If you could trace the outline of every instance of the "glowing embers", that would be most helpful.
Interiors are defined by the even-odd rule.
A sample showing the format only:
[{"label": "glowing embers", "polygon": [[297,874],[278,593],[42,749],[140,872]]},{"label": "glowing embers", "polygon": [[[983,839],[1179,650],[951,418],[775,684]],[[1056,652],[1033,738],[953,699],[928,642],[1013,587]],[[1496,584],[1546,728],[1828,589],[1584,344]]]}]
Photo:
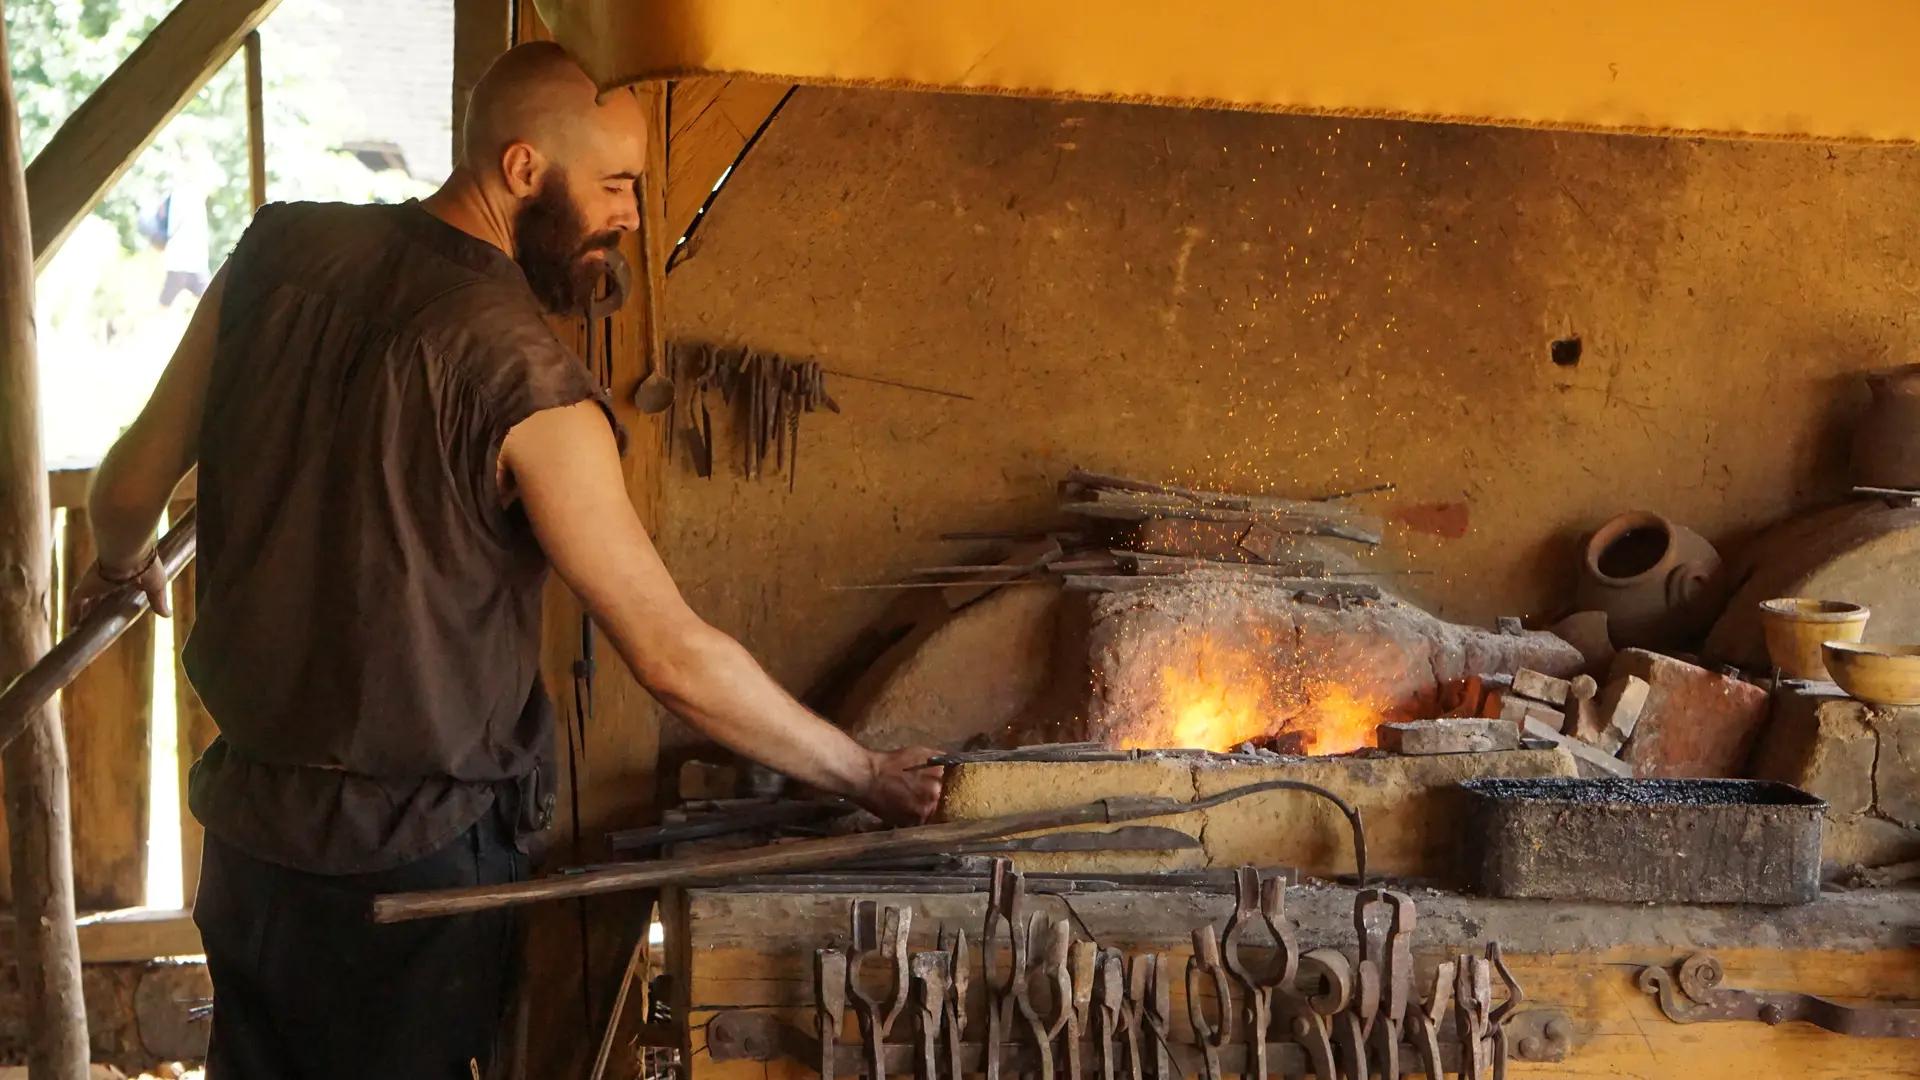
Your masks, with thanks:
[{"label": "glowing embers", "polygon": [[[1204,618],[1153,627],[1107,655],[1121,666],[1100,671],[1105,706],[1096,724],[1103,739],[1124,748],[1188,748],[1227,750],[1248,742],[1287,753],[1312,755],[1341,754],[1375,744],[1377,725],[1388,719],[1390,694],[1375,682],[1378,673],[1366,659],[1379,653],[1375,645],[1350,634],[1319,636],[1311,644],[1303,635],[1244,620]],[[1396,656],[1382,668],[1397,674],[1401,667]]]}]

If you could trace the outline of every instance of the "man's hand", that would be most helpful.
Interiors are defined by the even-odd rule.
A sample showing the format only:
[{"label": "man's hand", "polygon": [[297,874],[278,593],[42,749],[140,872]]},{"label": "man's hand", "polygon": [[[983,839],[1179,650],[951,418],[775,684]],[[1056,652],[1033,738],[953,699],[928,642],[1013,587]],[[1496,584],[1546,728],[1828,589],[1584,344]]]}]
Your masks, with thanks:
[{"label": "man's hand", "polygon": [[894,751],[872,752],[873,772],[867,790],[853,797],[859,805],[893,825],[917,825],[924,822],[937,805],[941,795],[944,769],[925,765],[937,752],[923,747],[913,747]]},{"label": "man's hand", "polygon": [[164,618],[172,615],[169,583],[162,565],[156,554],[134,571],[118,571],[112,568],[104,570],[98,562],[90,566],[69,597],[69,606],[73,613],[69,625],[76,624],[103,600],[131,584],[145,593],[153,610]]}]

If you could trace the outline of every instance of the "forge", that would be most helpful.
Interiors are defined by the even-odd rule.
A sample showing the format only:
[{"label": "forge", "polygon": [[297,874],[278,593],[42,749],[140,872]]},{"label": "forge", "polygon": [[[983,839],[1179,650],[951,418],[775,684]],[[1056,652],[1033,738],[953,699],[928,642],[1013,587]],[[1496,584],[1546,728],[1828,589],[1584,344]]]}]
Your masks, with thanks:
[{"label": "forge", "polygon": [[1446,622],[1388,594],[1329,603],[1249,580],[1170,584],[1163,588],[1098,596],[1090,604],[1089,660],[1092,677],[1085,736],[1115,747],[1227,750],[1245,744],[1297,755],[1341,754],[1376,745],[1381,723],[1440,715],[1457,705],[1469,677],[1531,669],[1558,677],[1578,674],[1586,661],[1576,649],[1549,633],[1503,634]]}]

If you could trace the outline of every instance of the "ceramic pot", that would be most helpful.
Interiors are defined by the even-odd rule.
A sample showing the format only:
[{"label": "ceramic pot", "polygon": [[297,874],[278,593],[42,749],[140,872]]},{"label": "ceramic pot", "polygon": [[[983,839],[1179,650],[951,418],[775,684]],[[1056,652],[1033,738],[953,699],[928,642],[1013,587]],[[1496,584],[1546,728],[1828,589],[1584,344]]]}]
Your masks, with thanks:
[{"label": "ceramic pot", "polygon": [[1859,700],[1882,705],[1920,705],[1920,645],[1870,645],[1842,642],[1829,642],[1823,645],[1825,664],[1842,690]]},{"label": "ceramic pot", "polygon": [[1920,491],[1920,364],[1912,364],[1869,373],[1865,376],[1873,401],[1855,428],[1851,460],[1851,480],[1857,486]]},{"label": "ceramic pot", "polygon": [[1866,607],[1845,602],[1802,598],[1778,598],[1760,603],[1762,625],[1769,658],[1788,678],[1817,681],[1831,681],[1824,661],[1822,645],[1827,641],[1857,642],[1861,640],[1870,612]]},{"label": "ceramic pot", "polygon": [[1692,531],[1652,512],[1638,511],[1621,514],[1604,525],[1587,540],[1576,595],[1577,609],[1606,611],[1611,639],[1615,647],[1665,648],[1684,642],[1701,632],[1717,613],[1721,600],[1719,584],[1721,559],[1711,544]]}]

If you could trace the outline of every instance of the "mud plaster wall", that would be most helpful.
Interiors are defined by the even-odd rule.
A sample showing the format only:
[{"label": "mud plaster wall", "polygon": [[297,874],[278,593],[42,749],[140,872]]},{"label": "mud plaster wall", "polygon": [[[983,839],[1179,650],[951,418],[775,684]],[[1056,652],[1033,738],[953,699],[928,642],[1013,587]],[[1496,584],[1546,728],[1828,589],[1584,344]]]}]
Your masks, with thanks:
[{"label": "mud plaster wall", "polygon": [[[1025,527],[1048,521],[1053,484],[1072,464],[1191,484],[1305,497],[1392,481],[1399,490],[1364,502],[1396,522],[1376,562],[1428,572],[1403,581],[1410,596],[1455,620],[1554,615],[1566,600],[1578,536],[1620,509],[1665,512],[1729,547],[1770,519],[1834,496],[1844,484],[1845,424],[1866,402],[1851,372],[1913,358],[1920,279],[1920,151],[1656,139],[887,92],[800,89],[729,182],[669,285],[670,332],[819,357],[830,368],[969,392],[969,403],[839,379],[832,386],[846,413],[805,421],[797,484],[740,481],[732,452],[711,481],[674,468],[662,497],[662,551],[697,610],[745,641],[787,686],[802,690],[886,601],[886,594],[832,591],[829,585],[892,580],[912,566],[953,562],[967,547],[936,540],[942,530]],[[1549,343],[1576,334],[1584,346],[1577,366],[1552,364]]]}]

